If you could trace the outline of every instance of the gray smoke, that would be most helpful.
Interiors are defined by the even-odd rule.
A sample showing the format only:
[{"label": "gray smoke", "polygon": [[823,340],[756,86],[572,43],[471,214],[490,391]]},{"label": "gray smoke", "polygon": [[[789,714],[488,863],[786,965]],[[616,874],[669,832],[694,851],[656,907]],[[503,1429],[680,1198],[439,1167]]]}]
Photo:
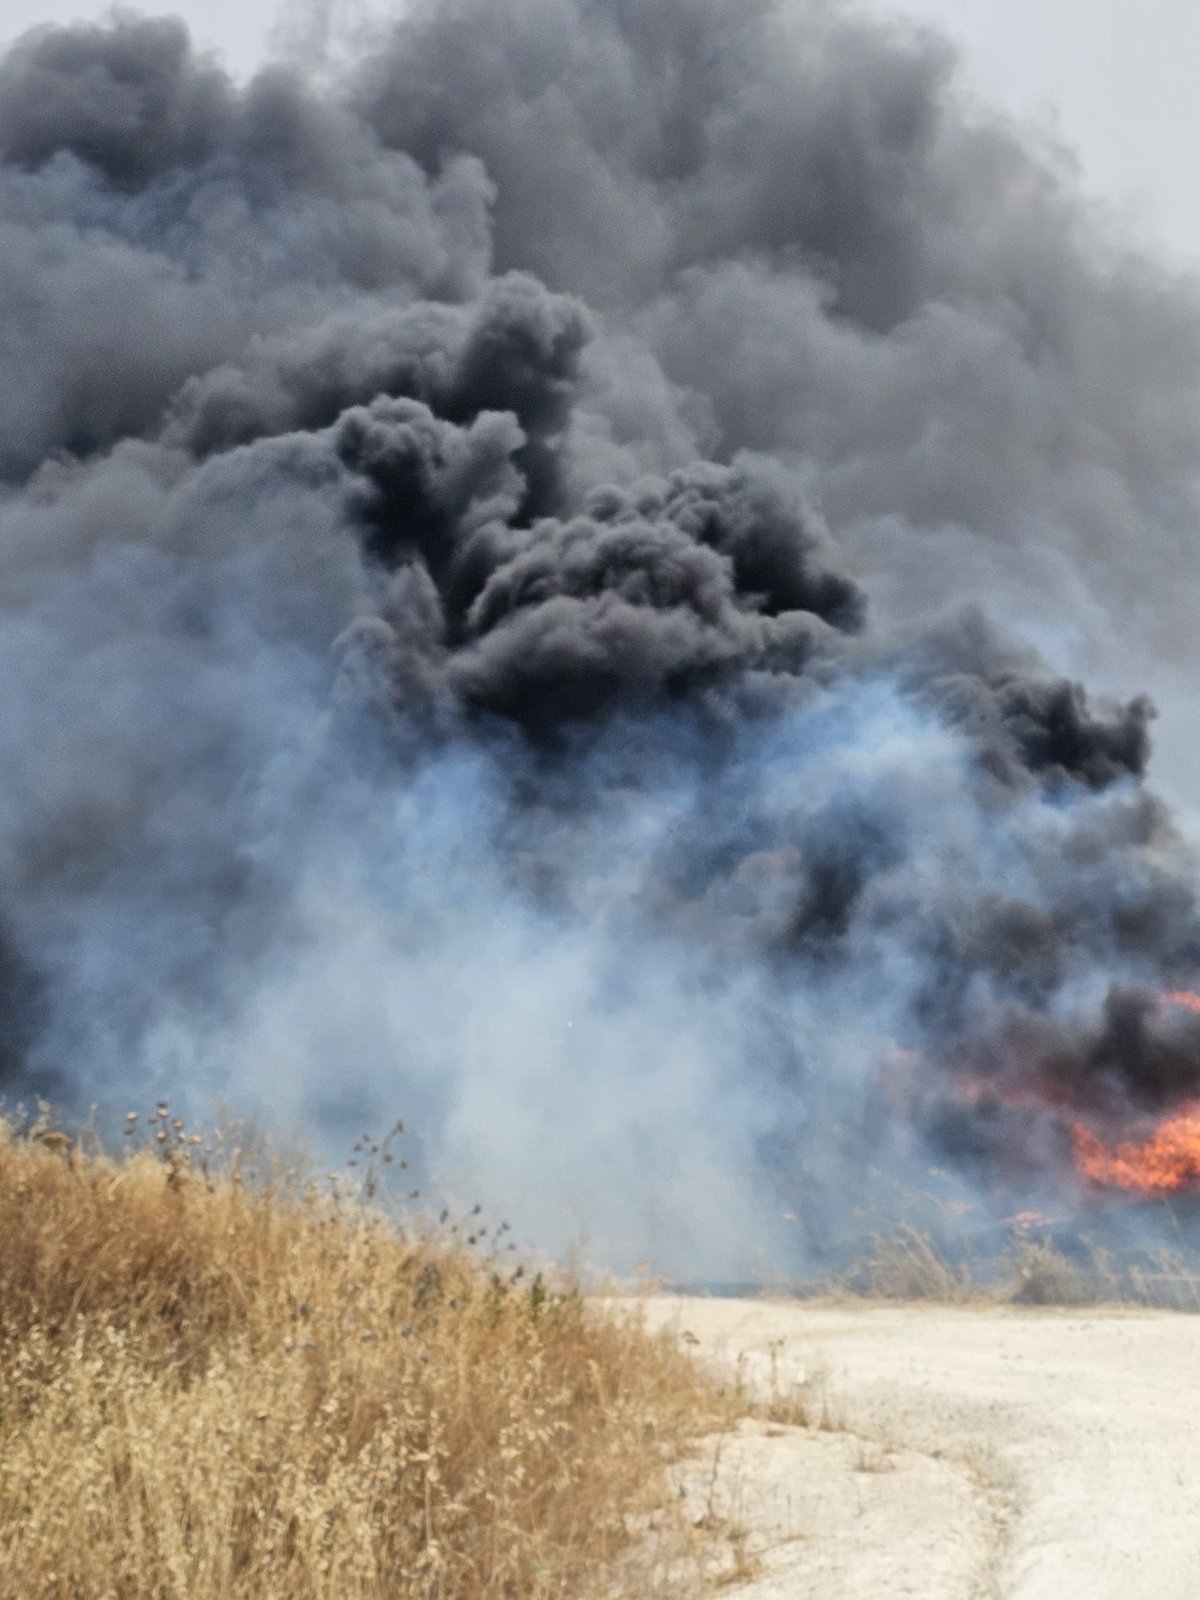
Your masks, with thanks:
[{"label": "gray smoke", "polygon": [[830,5],[761,0],[443,0],[411,10],[329,88],[279,66],[237,87],[167,19],[34,31],[0,63],[0,669],[0,984],[4,1088],[115,1112],[165,1094],[186,1110],[226,1095],[332,1144],[402,1113],[421,1127],[431,1181],[488,1195],[551,1246],[588,1229],[606,1257],[718,1272],[816,1247],[869,1168],[905,1177],[940,1161],[973,1193],[1028,1196],[1070,1187],[1068,1120],[1109,1127],[1200,1095],[1200,1025],[1154,999],[1200,976],[1195,861],[1168,808],[1144,786],[1154,709],[1132,669],[1166,686],[1187,655],[1200,433],[1200,299],[1103,233],[1050,161],[1011,129],[967,115],[945,45]]}]

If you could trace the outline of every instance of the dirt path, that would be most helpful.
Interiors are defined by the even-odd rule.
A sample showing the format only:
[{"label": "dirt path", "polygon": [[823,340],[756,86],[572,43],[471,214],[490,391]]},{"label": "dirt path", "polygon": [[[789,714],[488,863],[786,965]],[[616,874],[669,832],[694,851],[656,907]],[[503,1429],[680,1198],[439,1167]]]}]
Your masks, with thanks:
[{"label": "dirt path", "polygon": [[811,1306],[789,1302],[658,1298],[647,1303],[649,1322],[687,1330],[705,1353],[740,1365],[755,1384],[820,1405],[821,1370],[832,1430],[815,1432],[755,1426],[724,1441],[716,1479],[688,1486],[750,1529],[753,1579],[724,1591],[743,1600],[880,1600],[909,1595],[933,1600],[1195,1600],[1200,1593],[1200,1318],[1159,1314]]}]

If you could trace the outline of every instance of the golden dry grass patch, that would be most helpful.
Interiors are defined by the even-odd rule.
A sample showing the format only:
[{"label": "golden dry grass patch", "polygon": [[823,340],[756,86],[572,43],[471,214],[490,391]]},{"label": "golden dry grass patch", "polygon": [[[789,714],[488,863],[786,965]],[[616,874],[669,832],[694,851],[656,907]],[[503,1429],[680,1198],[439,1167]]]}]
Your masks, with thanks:
[{"label": "golden dry grass patch", "polygon": [[117,1159],[0,1123],[0,1597],[43,1600],[567,1600],[657,1593],[663,1572],[679,1573],[678,1551],[660,1560],[670,1494],[667,1469],[722,1404],[677,1344],[584,1299],[573,1287],[514,1269],[476,1218],[472,1245],[444,1230],[408,1228],[358,1200],[282,1174],[248,1182],[235,1161],[211,1172],[162,1112],[157,1143]]}]

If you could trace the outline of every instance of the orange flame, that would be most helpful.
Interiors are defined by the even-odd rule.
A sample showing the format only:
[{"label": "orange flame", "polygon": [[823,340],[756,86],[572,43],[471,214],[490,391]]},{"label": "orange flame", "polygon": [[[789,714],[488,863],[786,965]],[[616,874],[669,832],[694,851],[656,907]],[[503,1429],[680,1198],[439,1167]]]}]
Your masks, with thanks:
[{"label": "orange flame", "polygon": [[[1100,1186],[1149,1195],[1160,1195],[1187,1190],[1200,1190],[1200,1100],[1161,1123],[1145,1140],[1125,1140],[1110,1147],[1080,1123],[1071,1129],[1076,1166],[1083,1177]],[[1200,1016],[1200,993],[1187,989],[1162,992],[1159,1003]]]},{"label": "orange flame", "polygon": [[1097,1185],[1153,1195],[1200,1188],[1200,1103],[1196,1103],[1163,1123],[1144,1141],[1124,1141],[1110,1148],[1083,1126],[1075,1125],[1071,1131],[1076,1163],[1081,1175]]},{"label": "orange flame", "polygon": [[[1151,1196],[1190,1191],[1200,1195],[1200,1102],[1198,1098],[1139,1138],[1128,1137],[1109,1145],[1080,1121],[1069,1126],[1075,1164],[1079,1176],[1098,1187]],[[1044,1081],[993,1081],[962,1070],[953,1077],[957,1093],[970,1105],[986,1098],[1010,1106],[1034,1105],[1068,1114],[1071,1102]],[[881,1080],[889,1099],[898,1109],[913,1090],[912,1078],[922,1063],[921,1055],[893,1044],[882,1061]],[[1158,996],[1159,1006],[1175,1008],[1200,1018],[1200,991],[1190,989],[1164,990]],[[1049,1226],[1052,1219],[1027,1210],[1007,1220],[1019,1229]]]}]

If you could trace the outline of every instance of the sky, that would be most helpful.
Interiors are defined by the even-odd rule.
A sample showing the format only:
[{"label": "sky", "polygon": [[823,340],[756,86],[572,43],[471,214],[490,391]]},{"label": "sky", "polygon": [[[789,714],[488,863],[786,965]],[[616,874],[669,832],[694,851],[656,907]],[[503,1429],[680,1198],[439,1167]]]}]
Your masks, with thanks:
[{"label": "sky", "polygon": [[[1077,153],[1086,188],[1115,207],[1144,241],[1182,264],[1200,266],[1200,187],[1196,183],[1192,155],[1200,128],[1200,106],[1194,90],[1195,62],[1200,55],[1200,8],[1184,0],[1151,0],[1133,7],[1125,0],[903,0],[866,0],[875,11],[900,11],[938,26],[960,42],[965,54],[967,86],[979,97],[1025,119],[1033,119]],[[245,74],[266,54],[281,8],[278,0],[178,0],[173,4],[141,8],[178,11],[205,45],[219,48],[233,70]],[[108,6],[95,0],[4,0],[0,8],[0,44],[36,23],[102,14]],[[319,15],[340,0],[317,0],[307,15]]]},{"label": "sky", "polygon": [[[1147,238],[1193,265],[1200,265],[1200,194],[1195,181],[1194,151],[1200,127],[1200,106],[1195,93],[1195,64],[1200,47],[1200,9],[1184,0],[1152,0],[1136,7],[1127,0],[908,0],[902,9],[934,24],[959,41],[964,51],[969,83],[981,97],[1053,131],[1078,154],[1087,189],[1130,212]],[[875,10],[898,10],[879,2]]]}]

